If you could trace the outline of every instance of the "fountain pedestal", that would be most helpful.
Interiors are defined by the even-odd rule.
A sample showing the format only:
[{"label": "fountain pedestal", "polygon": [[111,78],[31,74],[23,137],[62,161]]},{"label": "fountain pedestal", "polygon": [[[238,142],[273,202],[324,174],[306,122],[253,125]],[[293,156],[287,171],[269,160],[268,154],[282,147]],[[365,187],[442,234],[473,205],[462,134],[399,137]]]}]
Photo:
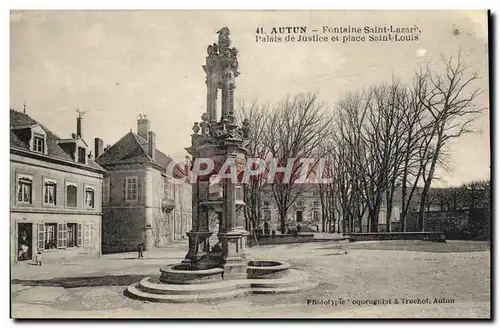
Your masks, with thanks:
[{"label": "fountain pedestal", "polygon": [[241,246],[242,238],[243,237],[242,232],[236,231],[225,233],[220,233],[223,243],[223,247],[225,255],[225,263],[223,264],[224,272],[224,280],[239,279],[246,279],[247,269],[247,262],[244,260]]}]

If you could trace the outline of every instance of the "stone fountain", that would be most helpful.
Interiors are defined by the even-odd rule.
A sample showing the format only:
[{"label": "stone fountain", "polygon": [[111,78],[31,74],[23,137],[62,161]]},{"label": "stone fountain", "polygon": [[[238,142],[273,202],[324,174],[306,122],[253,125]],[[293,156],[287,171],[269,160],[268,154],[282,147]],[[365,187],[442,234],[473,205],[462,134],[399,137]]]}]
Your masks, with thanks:
[{"label": "stone fountain", "polygon": [[[128,287],[126,294],[131,297],[143,300],[159,302],[187,302],[209,300],[245,295],[249,293],[278,293],[295,292],[316,286],[317,282],[310,280],[307,274],[290,268],[288,263],[277,260],[255,260],[248,254],[246,244],[248,233],[245,229],[243,210],[245,206],[242,185],[236,180],[219,175],[220,170],[225,171],[226,163],[231,163],[233,169],[244,166],[249,141],[250,122],[246,119],[239,127],[234,112],[234,102],[235,78],[240,74],[238,70],[237,49],[231,46],[230,31],[226,26],[218,31],[218,42],[208,46],[207,50],[206,63],[203,67],[206,74],[207,96],[207,112],[203,113],[200,122],[193,123],[192,146],[186,149],[194,159],[210,159],[214,161],[214,168],[212,172],[197,177],[192,189],[192,230],[187,233],[189,240],[188,252],[181,263],[160,268],[161,275],[157,277],[150,277]],[[210,238],[213,232],[209,231],[209,220],[215,213],[219,221],[218,241],[214,246],[210,245]],[[220,92],[220,116],[218,110],[218,98]]]}]

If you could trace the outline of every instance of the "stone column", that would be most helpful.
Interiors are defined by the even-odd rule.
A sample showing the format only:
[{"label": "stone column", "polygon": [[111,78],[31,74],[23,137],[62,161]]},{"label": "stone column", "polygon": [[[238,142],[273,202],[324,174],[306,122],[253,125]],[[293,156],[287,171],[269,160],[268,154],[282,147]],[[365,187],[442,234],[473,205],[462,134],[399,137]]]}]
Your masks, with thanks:
[{"label": "stone column", "polygon": [[233,82],[229,87],[229,112],[234,113],[234,90],[236,87]]},{"label": "stone column", "polygon": [[231,110],[231,95],[232,94],[231,87],[232,81],[231,76],[231,72],[227,73],[228,72],[224,72],[224,76],[222,92],[222,117],[223,117],[233,110]]},{"label": "stone column", "polygon": [[217,83],[216,79],[214,75],[215,73],[210,69],[207,74],[206,85],[207,83],[207,111],[209,115],[209,121],[216,121],[217,119],[217,104],[218,90]]},{"label": "stone column", "polygon": [[[247,262],[242,258],[241,245],[242,247],[241,240],[244,230],[239,229],[238,225],[236,201],[236,184],[228,177],[224,182],[224,213],[223,215],[225,231],[221,235],[225,257],[224,272],[224,280],[239,279],[246,279]],[[232,155],[231,147],[228,147],[228,153],[227,160],[236,160],[236,156]]]}]

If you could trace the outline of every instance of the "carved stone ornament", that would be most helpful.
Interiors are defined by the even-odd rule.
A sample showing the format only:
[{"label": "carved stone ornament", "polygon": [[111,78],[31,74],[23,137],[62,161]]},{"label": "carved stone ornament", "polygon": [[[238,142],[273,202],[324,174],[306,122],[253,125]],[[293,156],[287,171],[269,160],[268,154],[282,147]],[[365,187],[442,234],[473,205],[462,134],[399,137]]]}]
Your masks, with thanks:
[{"label": "carved stone ornament", "polygon": [[195,122],[192,129],[195,134],[198,134],[200,130],[200,128],[198,122]]},{"label": "carved stone ornament", "polygon": [[218,43],[221,48],[229,48],[231,44],[230,36],[230,32],[229,28],[225,27],[223,27],[217,32],[219,36],[218,37]]}]

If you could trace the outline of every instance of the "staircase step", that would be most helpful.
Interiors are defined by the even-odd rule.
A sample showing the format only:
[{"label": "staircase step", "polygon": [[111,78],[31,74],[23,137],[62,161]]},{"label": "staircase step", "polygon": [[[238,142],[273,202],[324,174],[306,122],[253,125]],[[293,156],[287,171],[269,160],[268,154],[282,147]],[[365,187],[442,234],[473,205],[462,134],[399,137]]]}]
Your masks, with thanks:
[{"label": "staircase step", "polygon": [[194,284],[190,285],[186,284],[171,284],[151,281],[153,280],[148,277],[140,281],[137,288],[142,291],[153,294],[181,295],[198,294],[205,294],[216,293],[224,291],[231,291],[236,289],[249,287],[250,283],[245,280],[233,280],[210,283],[202,284]]},{"label": "staircase step", "polygon": [[129,297],[144,301],[154,302],[175,303],[181,303],[198,302],[230,298],[239,296],[243,296],[249,293],[249,290],[244,288],[225,292],[206,294],[197,295],[193,294],[185,295],[177,295],[155,294],[142,291],[138,289],[135,285],[132,285],[127,288],[126,292]]}]

